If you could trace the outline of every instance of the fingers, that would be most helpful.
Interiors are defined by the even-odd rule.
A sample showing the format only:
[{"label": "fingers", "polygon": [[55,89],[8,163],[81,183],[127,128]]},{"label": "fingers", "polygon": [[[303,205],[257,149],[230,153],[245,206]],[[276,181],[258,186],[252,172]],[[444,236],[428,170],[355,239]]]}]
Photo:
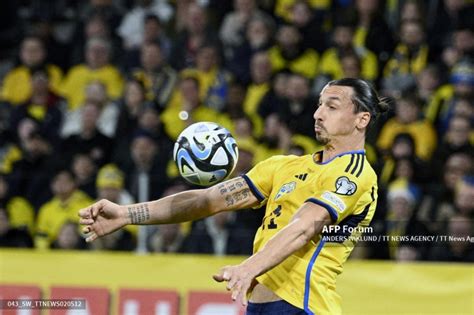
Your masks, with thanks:
[{"label": "fingers", "polygon": [[240,286],[237,286],[232,289],[231,297],[233,301],[236,301],[237,300],[239,296],[241,291],[240,290]]},{"label": "fingers", "polygon": [[80,218],[85,219],[90,219],[90,207],[86,208],[84,208],[80,210],[79,209],[78,215]]},{"label": "fingers", "polygon": [[96,233],[94,232],[92,232],[91,235],[90,235],[86,238],[86,242],[88,243],[93,241],[97,239],[98,237]]},{"label": "fingers", "polygon": [[233,288],[235,285],[237,281],[235,278],[231,278],[233,279],[229,279],[231,280],[228,282],[226,287],[228,291],[232,289],[233,289]]},{"label": "fingers", "polygon": [[216,274],[212,276],[215,281],[218,282],[223,282],[224,280],[223,276],[221,275],[223,274]]},{"label": "fingers", "polygon": [[84,225],[89,225],[94,223],[94,220],[92,219],[87,218],[87,219],[82,218],[79,220],[79,224]]},{"label": "fingers", "polygon": [[240,291],[240,300],[243,306],[247,306],[247,293],[249,289],[249,284],[248,286],[247,284],[243,286]]}]

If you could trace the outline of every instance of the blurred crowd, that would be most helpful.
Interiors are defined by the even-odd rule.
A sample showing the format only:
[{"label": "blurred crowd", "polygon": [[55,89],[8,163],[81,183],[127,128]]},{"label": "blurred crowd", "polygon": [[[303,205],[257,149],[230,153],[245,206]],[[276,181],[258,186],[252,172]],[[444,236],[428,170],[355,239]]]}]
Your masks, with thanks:
[{"label": "blurred crowd", "polygon": [[253,236],[263,217],[264,209],[251,209],[221,214],[199,221],[138,229],[134,225],[86,245],[78,227],[77,210],[103,197],[121,204],[150,200],[192,188],[182,181],[172,160],[173,143],[183,128],[197,121],[214,121],[228,128],[238,141],[240,156],[234,175],[246,173],[253,165],[275,154],[310,154],[322,148],[314,141],[313,115],[320,91],[329,80],[351,77],[369,80],[390,102],[392,110],[376,124],[367,137],[366,154],[379,176],[379,203],[372,225],[375,235],[407,236],[426,235],[448,235],[457,237],[444,242],[421,243],[400,238],[383,242],[361,243],[353,254],[358,258],[474,262],[474,243],[458,240],[474,235],[473,119],[474,59],[474,0],[239,0],[229,1],[207,0],[22,0],[0,2],[0,246],[90,250],[137,250],[137,239],[144,239],[140,251],[249,255],[252,251]]}]

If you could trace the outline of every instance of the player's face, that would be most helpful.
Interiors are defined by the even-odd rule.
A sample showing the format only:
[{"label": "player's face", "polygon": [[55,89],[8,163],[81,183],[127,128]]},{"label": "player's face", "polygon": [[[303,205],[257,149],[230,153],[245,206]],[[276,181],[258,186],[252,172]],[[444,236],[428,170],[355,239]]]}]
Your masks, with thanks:
[{"label": "player's face", "polygon": [[347,136],[351,134],[356,127],[357,119],[357,115],[354,111],[354,105],[351,97],[353,92],[352,87],[340,86],[326,86],[321,93],[319,104],[314,114],[316,139],[319,142],[324,145],[329,143],[334,139],[343,136]]}]

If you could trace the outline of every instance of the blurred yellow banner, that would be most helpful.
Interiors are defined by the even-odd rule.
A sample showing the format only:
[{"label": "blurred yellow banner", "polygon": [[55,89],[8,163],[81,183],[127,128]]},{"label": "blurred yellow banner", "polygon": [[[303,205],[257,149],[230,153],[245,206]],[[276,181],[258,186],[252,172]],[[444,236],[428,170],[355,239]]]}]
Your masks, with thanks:
[{"label": "blurred yellow banner", "polygon": [[[90,286],[107,288],[111,294],[111,304],[112,314],[117,314],[118,290],[125,288],[174,290],[178,292],[181,298],[181,314],[186,314],[187,306],[187,296],[190,291],[204,291],[225,292],[225,285],[216,283],[210,277],[223,266],[241,262],[245,257],[220,257],[185,255],[138,255],[127,253],[84,252],[60,251],[8,250],[2,249],[0,253],[0,284],[35,285],[42,289],[43,298],[49,298],[51,286]],[[354,260],[346,263],[343,274],[338,279],[337,290],[342,297],[344,314],[353,315],[408,314],[450,314],[474,314],[474,265],[465,264],[417,263],[404,263]]]}]

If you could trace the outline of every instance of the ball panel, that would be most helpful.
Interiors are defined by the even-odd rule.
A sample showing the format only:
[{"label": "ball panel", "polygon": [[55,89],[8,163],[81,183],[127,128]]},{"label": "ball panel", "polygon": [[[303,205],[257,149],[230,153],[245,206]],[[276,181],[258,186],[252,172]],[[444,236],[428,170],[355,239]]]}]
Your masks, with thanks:
[{"label": "ball panel", "polygon": [[209,122],[200,122],[191,125],[182,131],[175,144],[173,152],[173,157],[182,177],[194,184],[205,186],[211,185],[221,181],[231,174],[238,160],[238,150],[236,141],[228,130],[215,123]]}]

